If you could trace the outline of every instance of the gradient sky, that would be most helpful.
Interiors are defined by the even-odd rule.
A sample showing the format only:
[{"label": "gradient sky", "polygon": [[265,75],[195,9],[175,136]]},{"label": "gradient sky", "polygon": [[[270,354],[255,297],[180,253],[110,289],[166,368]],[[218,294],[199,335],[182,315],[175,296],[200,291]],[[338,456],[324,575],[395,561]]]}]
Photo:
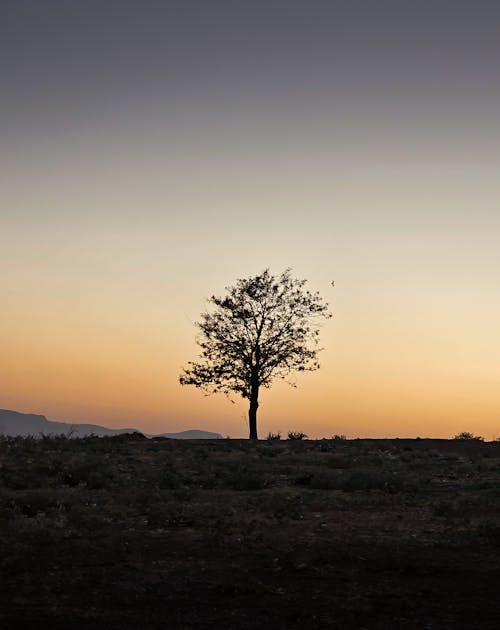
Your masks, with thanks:
[{"label": "gradient sky", "polygon": [[135,427],[152,433],[200,427],[234,437],[247,435],[246,401],[232,403],[177,384],[180,367],[196,355],[194,323],[205,306],[205,298],[240,278],[269,268],[276,274],[289,267],[329,301],[336,316],[322,328],[322,370],[298,377],[296,390],[281,383],[262,393],[259,432],[301,430],[312,436],[450,436],[465,429],[492,439],[500,434],[500,5],[497,1],[271,0],[119,0],[3,0],[0,5],[0,269],[2,304],[0,319],[0,407],[45,414],[49,419]]}]

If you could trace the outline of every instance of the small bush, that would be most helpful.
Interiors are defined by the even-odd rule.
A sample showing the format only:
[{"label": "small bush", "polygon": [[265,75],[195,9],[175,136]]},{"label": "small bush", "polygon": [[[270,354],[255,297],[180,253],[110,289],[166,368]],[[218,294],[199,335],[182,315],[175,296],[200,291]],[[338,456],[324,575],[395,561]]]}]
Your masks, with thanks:
[{"label": "small bush", "polygon": [[305,433],[296,431],[291,431],[289,432],[288,433],[288,439],[291,440],[302,440],[308,437]]},{"label": "small bush", "polygon": [[275,433],[269,432],[267,438],[268,441],[272,441],[281,440],[281,432],[277,431],[279,432]]},{"label": "small bush", "polygon": [[484,438],[481,436],[476,436],[472,433],[467,431],[463,431],[456,435],[455,435],[453,439],[457,440],[461,440],[466,441],[464,440],[473,441],[484,441]]},{"label": "small bush", "polygon": [[347,439],[346,435],[344,434],[335,434],[332,436],[332,440],[339,441],[346,441]]}]

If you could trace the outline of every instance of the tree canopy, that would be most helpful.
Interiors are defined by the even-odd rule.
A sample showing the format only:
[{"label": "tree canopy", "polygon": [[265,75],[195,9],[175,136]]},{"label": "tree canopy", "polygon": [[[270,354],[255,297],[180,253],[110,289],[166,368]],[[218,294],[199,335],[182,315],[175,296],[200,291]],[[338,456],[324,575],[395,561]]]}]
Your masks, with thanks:
[{"label": "tree canopy", "polygon": [[317,357],[319,350],[319,319],[332,317],[328,307],[319,294],[305,289],[306,280],[293,279],[290,268],[275,277],[267,269],[253,277],[237,280],[235,285],[226,288],[227,294],[222,297],[212,296],[208,301],[212,308],[201,315],[201,319],[196,325],[199,330],[197,342],[201,349],[199,360],[188,363],[188,367],[183,369],[180,378],[181,385],[193,385],[209,393],[223,392],[228,395],[235,392],[250,401],[249,414],[250,438],[257,438],[257,412],[260,387],[269,388],[275,379],[286,379],[293,371],[311,371],[320,368]]}]

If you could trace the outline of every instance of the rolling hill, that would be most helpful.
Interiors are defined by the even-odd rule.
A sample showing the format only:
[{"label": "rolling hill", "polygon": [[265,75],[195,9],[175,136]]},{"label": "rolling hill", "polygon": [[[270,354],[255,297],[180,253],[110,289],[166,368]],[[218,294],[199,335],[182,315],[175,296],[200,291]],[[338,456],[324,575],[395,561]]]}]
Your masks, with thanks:
[{"label": "rolling hill", "polygon": [[[10,410],[0,409],[0,435],[11,436],[22,436],[65,435],[69,437],[78,438],[91,435],[104,436],[110,436],[126,433],[139,432],[134,428],[111,429],[100,425],[56,422],[48,420],[45,416],[36,414],[28,414]],[[219,439],[223,436],[217,433],[194,429],[175,433],[164,433],[156,435],[147,435],[147,437],[165,437],[175,439]]]}]

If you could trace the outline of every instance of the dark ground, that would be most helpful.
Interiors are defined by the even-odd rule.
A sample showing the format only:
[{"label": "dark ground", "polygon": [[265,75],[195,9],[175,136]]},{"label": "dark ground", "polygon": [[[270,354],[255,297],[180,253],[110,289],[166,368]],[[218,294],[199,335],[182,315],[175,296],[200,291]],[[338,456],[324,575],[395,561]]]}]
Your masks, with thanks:
[{"label": "dark ground", "polygon": [[500,628],[500,444],[471,441],[422,440],[282,441],[252,443],[236,440],[200,441],[147,440],[138,436],[120,436],[111,438],[55,439],[0,438],[0,628],[75,630],[179,629],[322,628],[410,629],[429,630]]}]

